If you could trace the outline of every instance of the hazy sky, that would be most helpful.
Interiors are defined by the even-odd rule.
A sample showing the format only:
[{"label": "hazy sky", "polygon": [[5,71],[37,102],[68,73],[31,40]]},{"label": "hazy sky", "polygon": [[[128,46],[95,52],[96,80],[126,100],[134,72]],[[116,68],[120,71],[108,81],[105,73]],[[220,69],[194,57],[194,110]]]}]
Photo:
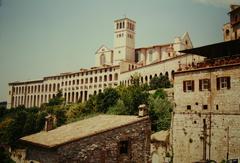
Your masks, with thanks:
[{"label": "hazy sky", "polygon": [[78,71],[81,68],[87,68],[94,66],[95,60],[94,59],[96,50],[103,44],[107,45],[109,48],[113,48],[113,20],[126,16],[136,21],[136,47],[172,42],[175,36],[181,36],[184,32],[188,31],[195,47],[222,41],[222,25],[228,22],[229,3],[240,3],[240,0],[1,0],[0,13],[0,101],[7,100],[8,82],[40,79],[45,76],[57,74],[64,72]]}]

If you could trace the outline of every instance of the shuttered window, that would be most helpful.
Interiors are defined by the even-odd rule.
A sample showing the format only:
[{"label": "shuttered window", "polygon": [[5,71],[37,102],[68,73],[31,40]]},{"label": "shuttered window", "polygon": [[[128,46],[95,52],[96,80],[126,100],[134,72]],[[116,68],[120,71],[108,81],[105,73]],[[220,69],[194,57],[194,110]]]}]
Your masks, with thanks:
[{"label": "shuttered window", "polygon": [[183,91],[186,92],[193,92],[194,90],[194,80],[186,80],[188,81],[183,81]]},{"label": "shuttered window", "polygon": [[221,77],[217,78],[217,90],[224,89],[230,89],[231,88],[231,84],[230,79],[231,81],[230,77]]},{"label": "shuttered window", "polygon": [[210,79],[200,79],[199,82],[199,91],[209,90],[210,91],[211,90],[211,86]]}]

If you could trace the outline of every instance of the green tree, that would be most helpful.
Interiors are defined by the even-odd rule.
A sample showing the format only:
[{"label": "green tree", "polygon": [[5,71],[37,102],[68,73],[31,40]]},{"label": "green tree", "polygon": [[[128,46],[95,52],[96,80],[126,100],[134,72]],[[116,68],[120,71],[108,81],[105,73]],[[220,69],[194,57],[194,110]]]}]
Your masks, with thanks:
[{"label": "green tree", "polygon": [[107,114],[120,115],[126,115],[128,113],[127,108],[124,104],[124,102],[120,99],[118,99],[117,103],[113,106],[109,107]]},{"label": "green tree", "polygon": [[140,86],[140,82],[141,74],[139,73],[134,73],[134,74],[130,76],[130,80],[132,85],[139,86]]},{"label": "green tree", "polygon": [[45,122],[45,118],[47,115],[48,114],[44,111],[39,111],[36,116],[37,116],[36,119],[36,131],[40,131],[44,128]]},{"label": "green tree", "polygon": [[168,76],[164,75],[162,75],[158,77],[157,76],[153,77],[150,81],[150,89],[166,88],[170,88],[171,86],[171,82],[169,80]]},{"label": "green tree", "polygon": [[149,97],[149,115],[151,119],[152,126],[152,130],[154,131],[158,131],[165,130],[169,129],[171,124],[171,113],[173,109],[173,104],[167,99],[166,94],[163,90],[159,90]]},{"label": "green tree", "polygon": [[138,113],[138,106],[141,104],[147,104],[148,102],[148,98],[149,94],[147,90],[144,89],[146,88],[141,86],[143,85],[132,85],[127,87],[123,86],[119,86],[117,89],[119,93],[120,97],[120,98],[123,102],[124,106],[126,106],[126,109],[124,114],[133,115],[137,115]]},{"label": "green tree", "polygon": [[3,147],[0,147],[0,162],[3,163],[15,163],[12,159],[11,161],[10,155],[6,150],[5,151]]},{"label": "green tree", "polygon": [[116,104],[118,99],[119,99],[119,95],[116,89],[112,88],[108,88],[104,89],[104,91],[102,95],[98,95],[97,98],[97,107],[96,107],[98,112],[106,113],[108,110],[108,108]]},{"label": "green tree", "polygon": [[74,120],[78,119],[78,118],[83,116],[86,115],[85,107],[84,103],[76,103],[78,104],[74,104],[70,105],[66,112],[67,121],[70,122],[74,121]]},{"label": "green tree", "polygon": [[33,133],[36,132],[36,114],[35,114],[31,112],[26,115],[26,119],[25,123],[23,127],[23,131],[22,135],[28,135]]},{"label": "green tree", "polygon": [[62,92],[60,89],[54,98],[53,96],[52,100],[51,98],[49,101],[47,105],[48,106],[62,105],[63,104],[65,100],[62,96]]}]

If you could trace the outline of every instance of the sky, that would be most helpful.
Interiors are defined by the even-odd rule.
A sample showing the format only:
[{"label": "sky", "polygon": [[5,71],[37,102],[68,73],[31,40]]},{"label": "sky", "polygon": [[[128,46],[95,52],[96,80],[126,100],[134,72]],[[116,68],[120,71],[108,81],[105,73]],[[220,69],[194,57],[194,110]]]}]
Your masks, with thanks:
[{"label": "sky", "polygon": [[196,47],[223,41],[222,26],[229,21],[228,14],[230,4],[240,4],[240,0],[0,0],[0,101],[6,101],[8,92],[8,82],[42,79],[45,76],[55,75],[64,72],[70,72],[77,71],[81,68],[89,68],[95,65],[95,52],[103,44],[110,48],[113,48],[113,30],[114,26],[113,21],[120,18],[127,17],[136,21],[136,47],[147,46],[172,42],[175,37],[183,35],[184,32],[188,32],[193,43],[194,47]]}]

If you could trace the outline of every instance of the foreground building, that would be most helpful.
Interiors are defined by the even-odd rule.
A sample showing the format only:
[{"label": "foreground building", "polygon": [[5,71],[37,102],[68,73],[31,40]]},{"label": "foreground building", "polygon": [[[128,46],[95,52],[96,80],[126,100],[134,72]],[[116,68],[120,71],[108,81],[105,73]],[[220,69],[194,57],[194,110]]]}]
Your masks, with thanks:
[{"label": "foreground building", "polygon": [[20,82],[18,81],[9,83],[8,108],[15,107],[22,105],[26,107],[41,106],[41,104],[46,103],[57,94],[58,90],[62,90],[63,95],[68,103],[82,102],[87,100],[91,94],[93,95],[103,91],[106,87],[117,87],[119,84],[130,85],[130,76],[136,73],[141,74],[141,83],[148,83],[154,76],[167,75],[172,80],[173,75],[181,66],[188,65],[202,61],[202,57],[188,54],[184,55],[178,52],[180,50],[189,49],[193,47],[188,33],[186,33],[181,37],[176,37],[172,43],[148,46],[147,47],[135,48],[135,32],[136,24],[133,20],[126,18],[114,21],[114,45],[113,49],[109,49],[107,46],[103,45],[96,51],[95,58],[95,66],[88,69],[80,69],[80,71],[68,73],[62,73],[58,75],[45,77],[40,80],[24,81]]},{"label": "foreground building", "polygon": [[240,40],[234,40],[236,41],[225,42],[183,51],[186,53],[192,53],[209,57],[205,61],[187,69],[184,69],[175,73],[174,80],[174,93],[175,107],[173,115],[172,128],[172,142],[174,162],[179,162],[190,163],[199,161],[214,160],[218,162],[225,160],[238,160],[240,155],[240,92]]},{"label": "foreground building", "polygon": [[148,116],[132,116],[110,115],[100,115],[95,117],[68,124],[49,131],[44,131],[24,137],[20,139],[27,148],[24,160],[28,160],[30,162],[38,162],[45,163],[56,162],[54,163],[63,162],[69,163],[78,162],[133,162],[142,163],[149,162],[150,156],[150,146],[151,124]]}]

